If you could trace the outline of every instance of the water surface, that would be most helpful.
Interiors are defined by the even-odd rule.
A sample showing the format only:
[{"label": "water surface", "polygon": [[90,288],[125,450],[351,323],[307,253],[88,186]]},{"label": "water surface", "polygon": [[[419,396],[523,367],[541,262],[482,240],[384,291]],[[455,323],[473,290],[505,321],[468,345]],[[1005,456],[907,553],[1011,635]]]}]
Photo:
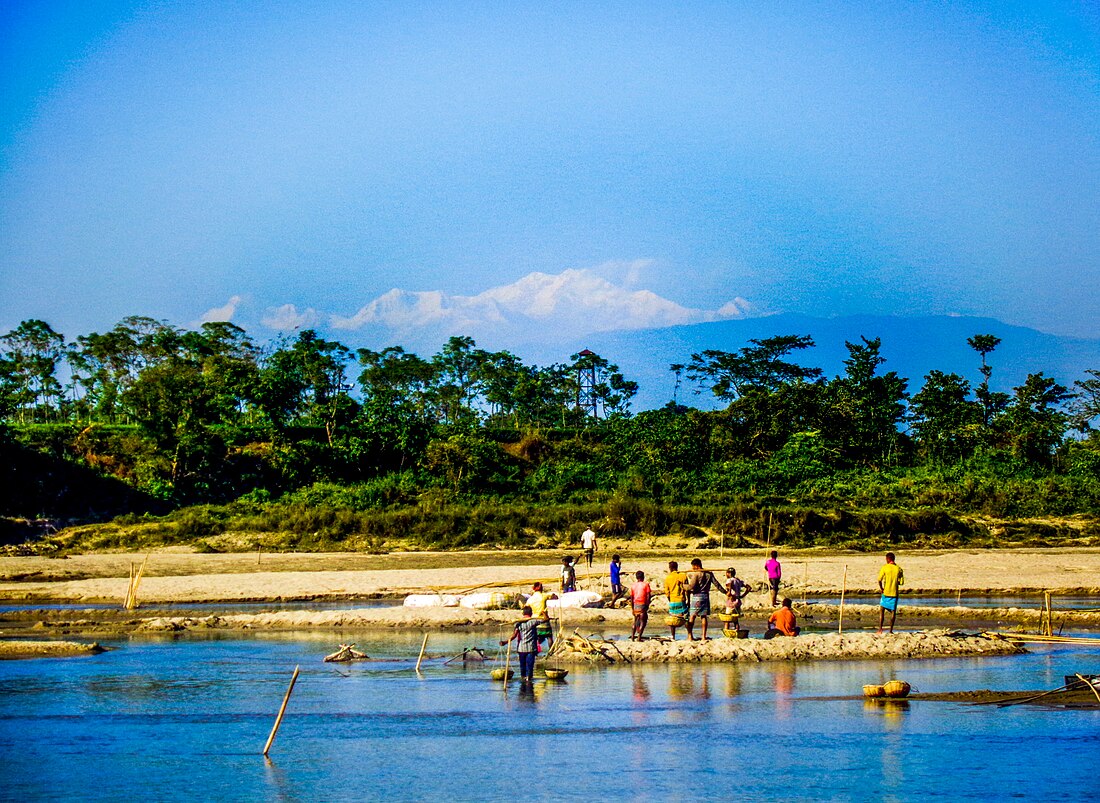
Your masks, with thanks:
[{"label": "water surface", "polygon": [[[477,800],[590,798],[687,799],[732,795],[749,800],[1086,800],[1099,798],[1100,712],[1068,712],[1020,707],[1001,709],[928,702],[886,707],[856,699],[819,699],[859,693],[861,685],[901,677],[923,691],[1054,688],[1068,672],[1100,672],[1100,649],[1054,649],[1008,658],[712,666],[672,665],[573,670],[564,684],[538,683],[531,694],[490,682],[485,667],[442,666],[443,656],[428,659],[419,678],[412,670],[422,637],[416,634],[311,633],[136,639],[114,642],[120,649],[92,658],[0,662],[0,797],[16,800],[96,799],[103,800]],[[295,664],[303,670],[268,763],[259,755]],[[446,656],[490,642],[484,635],[432,634],[428,654]],[[380,660],[336,667],[319,660],[341,640],[353,640]]]}]

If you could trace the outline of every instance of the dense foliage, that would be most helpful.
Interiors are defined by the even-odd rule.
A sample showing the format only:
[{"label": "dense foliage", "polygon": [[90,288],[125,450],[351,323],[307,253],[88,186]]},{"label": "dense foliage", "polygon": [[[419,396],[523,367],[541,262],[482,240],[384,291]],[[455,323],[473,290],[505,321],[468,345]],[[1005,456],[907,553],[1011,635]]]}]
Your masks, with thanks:
[{"label": "dense foliage", "polygon": [[[248,506],[254,528],[274,517],[304,532],[365,533],[401,527],[402,516],[446,518],[454,541],[470,530],[498,532],[500,542],[523,540],[533,502],[548,517],[560,505],[581,517],[605,519],[604,527],[653,532],[721,517],[723,509],[782,510],[794,530],[859,532],[873,525],[833,518],[806,519],[812,509],[940,510],[996,516],[1100,514],[1100,441],[1090,427],[1100,411],[1100,371],[1068,388],[1040,372],[1007,394],[989,389],[997,338],[983,334],[970,339],[980,383],[932,370],[914,392],[910,380],[886,369],[878,338],[849,343],[844,375],[830,377],[796,359],[814,341],[799,334],[754,340],[736,352],[707,350],[671,367],[728,404],[722,411],[703,411],[677,405],[630,414],[636,386],[602,356],[585,351],[556,366],[529,366],[509,352],[486,352],[467,337],[453,337],[437,354],[424,358],[398,347],[352,350],[311,330],[261,347],[233,323],[208,323],[190,332],[145,317],[130,317],[108,331],[68,340],[41,320],[28,320],[0,338],[0,413],[9,424],[0,441],[10,476],[1,514],[66,515],[93,521],[127,510],[165,512],[178,507],[234,502],[239,507],[215,516],[215,531]],[[39,488],[18,467],[32,464],[31,455],[124,483],[128,493],[79,494],[93,485],[65,475],[69,497]],[[345,511],[345,519],[315,525],[303,522],[307,508]],[[649,519],[615,514],[613,506],[648,505]],[[954,533],[964,526],[953,520],[921,524]]]}]

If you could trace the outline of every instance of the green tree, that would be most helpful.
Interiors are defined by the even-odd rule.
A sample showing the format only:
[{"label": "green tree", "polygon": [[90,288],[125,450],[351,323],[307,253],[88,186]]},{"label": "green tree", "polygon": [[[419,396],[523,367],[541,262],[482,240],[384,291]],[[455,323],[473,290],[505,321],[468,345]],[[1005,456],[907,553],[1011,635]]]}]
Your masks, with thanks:
[{"label": "green tree", "polygon": [[980,370],[983,380],[975,391],[975,395],[983,410],[983,422],[988,428],[993,421],[1007,406],[1010,398],[1008,394],[991,391],[990,386],[992,367],[987,362],[987,356],[993,352],[1003,340],[991,334],[979,334],[968,338],[967,344],[981,356],[981,365]]},{"label": "green tree", "polygon": [[1035,464],[1048,465],[1055,449],[1063,440],[1070,417],[1062,410],[1062,406],[1070,397],[1068,389],[1040,372],[1028,376],[1023,384],[1015,388],[1013,396],[999,422],[1012,453],[1017,457]]},{"label": "green tree", "polygon": [[565,376],[575,392],[575,403],[573,417],[578,419],[578,423],[584,423],[594,419],[628,415],[631,401],[638,391],[638,383],[626,379],[617,365],[597,354],[586,349],[570,357],[571,362]]},{"label": "green tree", "polygon": [[862,338],[860,343],[845,342],[850,356],[845,361],[846,373],[829,384],[829,435],[835,439],[843,453],[855,461],[867,463],[880,463],[890,459],[901,437],[898,428],[906,415],[907,381],[892,370],[880,375],[877,370],[886,360],[881,355],[881,338]]},{"label": "green tree", "polygon": [[31,420],[46,418],[57,412],[60,406],[62,387],[56,372],[67,351],[65,337],[56,332],[44,321],[30,318],[20,323],[15,329],[0,337],[0,357],[4,362],[3,372],[8,390],[9,403],[14,403],[19,412],[21,421],[25,421],[28,412]]},{"label": "green tree", "polygon": [[[693,354],[686,368],[686,375],[692,381],[708,386],[713,394],[724,401],[731,401],[744,393],[747,388],[770,391],[795,382],[812,381],[822,376],[820,368],[804,367],[787,359],[793,352],[812,348],[815,344],[811,336],[785,335],[762,339],[749,339],[749,345],[734,353],[715,350],[709,350]],[[686,367],[680,364],[675,364],[669,367],[678,374]]]},{"label": "green tree", "polygon": [[969,382],[957,374],[933,370],[926,376],[924,387],[911,398],[910,411],[913,428],[922,449],[931,457],[938,460],[954,460],[967,458],[979,444],[984,412],[980,403],[970,398],[971,388]]}]

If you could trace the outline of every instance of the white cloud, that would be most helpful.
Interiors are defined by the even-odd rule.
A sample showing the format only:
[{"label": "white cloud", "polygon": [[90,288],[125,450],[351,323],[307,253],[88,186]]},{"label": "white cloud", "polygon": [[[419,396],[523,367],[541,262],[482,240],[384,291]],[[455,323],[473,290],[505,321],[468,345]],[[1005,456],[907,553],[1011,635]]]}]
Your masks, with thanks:
[{"label": "white cloud", "polygon": [[215,307],[208,310],[200,316],[199,323],[227,322],[231,322],[242,299],[241,295],[234,295],[228,300],[226,304],[219,307]]},{"label": "white cloud", "polygon": [[260,322],[265,326],[276,331],[289,331],[307,328],[315,325],[320,319],[320,315],[312,307],[299,311],[295,305],[287,303],[278,307],[269,307]]},{"label": "white cloud", "polygon": [[439,291],[418,292],[394,289],[370,301],[349,317],[331,316],[332,327],[349,331],[375,326],[405,334],[428,327],[452,334],[478,334],[489,331],[500,334],[554,337],[571,337],[599,331],[653,328],[745,317],[753,313],[751,304],[738,296],[714,311],[686,307],[647,290],[629,290],[649,261],[616,264],[624,282],[618,285],[596,274],[607,266],[589,270],[570,269],[556,275],[532,273],[511,284],[494,287],[474,296],[448,295]]}]

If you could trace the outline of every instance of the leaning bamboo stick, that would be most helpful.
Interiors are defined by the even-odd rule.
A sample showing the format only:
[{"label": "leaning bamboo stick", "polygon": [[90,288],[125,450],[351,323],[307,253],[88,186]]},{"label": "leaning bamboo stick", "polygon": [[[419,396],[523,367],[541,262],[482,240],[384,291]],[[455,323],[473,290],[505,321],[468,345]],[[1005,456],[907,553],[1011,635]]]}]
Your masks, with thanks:
[{"label": "leaning bamboo stick", "polygon": [[425,632],[424,637],[416,665],[415,671],[418,673],[420,672],[420,668],[424,655],[428,638],[428,632]]},{"label": "leaning bamboo stick", "polygon": [[839,608],[838,623],[838,633],[842,635],[843,629],[843,616],[846,591],[847,566],[845,563],[844,568],[842,584],[842,589]]},{"label": "leaning bamboo stick", "polygon": [[510,664],[510,656],[512,639],[509,637],[507,644],[506,658],[503,675],[503,681],[502,681],[504,690],[507,691],[508,679]]},{"label": "leaning bamboo stick", "polygon": [[273,728],[263,749],[263,754],[266,758],[271,747],[282,720],[297,679],[299,675],[299,666],[296,666],[289,685],[276,718]]},{"label": "leaning bamboo stick", "polygon": [[138,604],[137,599],[137,595],[139,586],[149,559],[151,554],[146,556],[136,573],[132,576],[131,588],[126,605],[127,609],[131,609],[136,608]]}]

